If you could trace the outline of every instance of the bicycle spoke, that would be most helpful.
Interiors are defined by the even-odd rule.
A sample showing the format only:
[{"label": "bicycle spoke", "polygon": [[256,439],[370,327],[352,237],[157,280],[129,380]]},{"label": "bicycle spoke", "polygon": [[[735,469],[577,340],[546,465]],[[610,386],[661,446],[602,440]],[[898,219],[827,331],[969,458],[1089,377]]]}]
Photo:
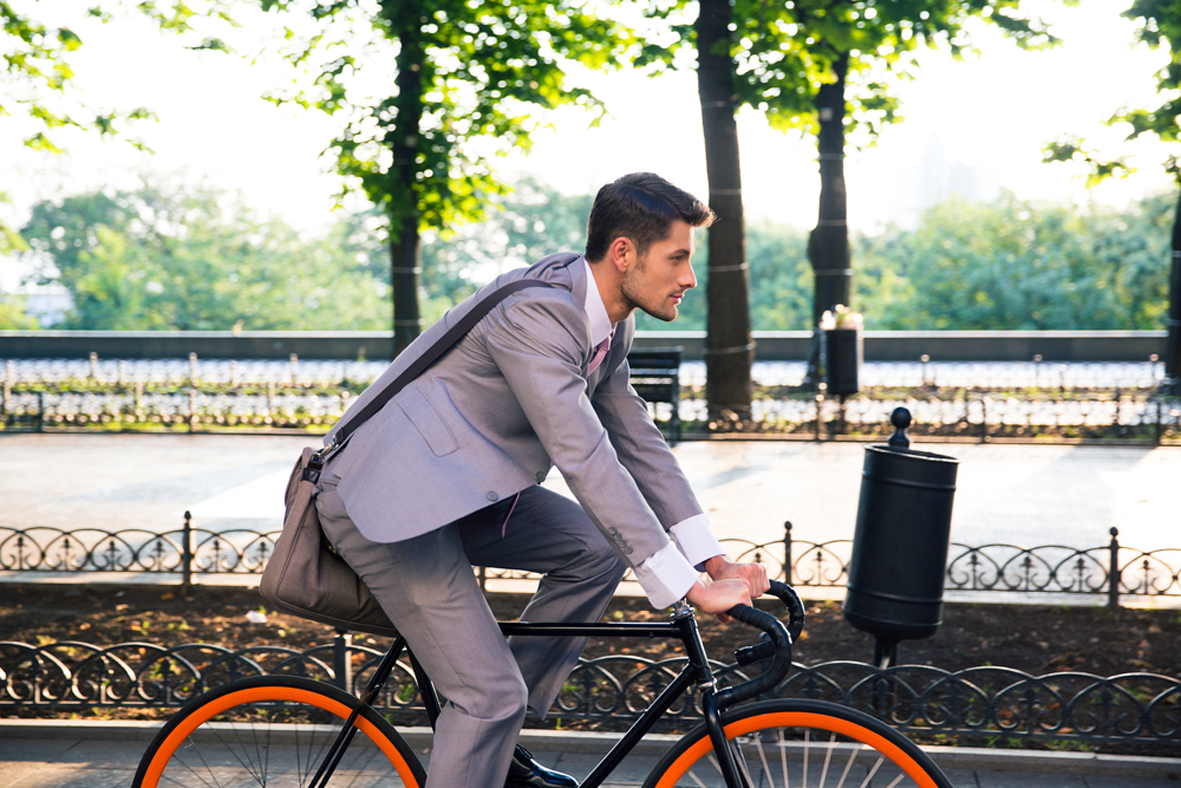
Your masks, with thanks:
[{"label": "bicycle spoke", "polygon": [[[140,766],[134,787],[183,786],[187,788],[307,788],[332,750],[345,720],[358,701],[344,692],[308,679],[293,677],[257,677],[215,689],[186,708],[157,736]],[[422,769],[407,746],[377,713],[367,708],[358,716],[356,733],[332,773],[329,785],[335,788],[394,788],[408,784],[419,786],[423,780]]]},{"label": "bicycle spoke", "polygon": [[[951,788],[929,757],[884,723],[862,714],[830,704],[808,701],[766,701],[737,711],[724,723],[737,770],[739,782],[751,788]],[[726,784],[714,755],[708,735],[702,727],[680,742],[660,761],[647,784],[648,788],[726,788]]]}]

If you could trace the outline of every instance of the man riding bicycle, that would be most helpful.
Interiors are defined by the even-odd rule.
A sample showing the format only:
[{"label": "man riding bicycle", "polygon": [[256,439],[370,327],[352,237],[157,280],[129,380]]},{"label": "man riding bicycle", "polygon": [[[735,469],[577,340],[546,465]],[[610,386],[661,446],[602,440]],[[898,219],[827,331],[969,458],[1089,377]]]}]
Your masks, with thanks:
[{"label": "man riding bicycle", "polygon": [[[707,612],[722,614],[769,589],[763,566],[730,562],[709,529],[701,506],[641,399],[629,384],[626,358],[635,332],[635,309],[672,322],[685,293],[697,285],[691,264],[695,228],[708,226],[714,218],[708,207],[658,176],[639,172],[602,187],[590,211],[585,255],[555,254],[527,268],[508,272],[456,307],[406,349],[353,406],[361,409],[462,314],[502,285],[525,277],[549,284],[517,292],[500,301],[466,336],[353,433],[326,463],[318,485],[317,506],[326,537],[369,587],[446,699],[436,730],[427,783],[435,788],[574,785],[571,778],[537,765],[515,742],[528,707],[544,718],[586,643],[584,639],[531,637],[505,641],[474,577],[473,564],[542,573],[543,577],[521,620],[594,621],[601,616],[625,570],[631,568],[654,608],[665,608],[684,597]],[[577,501],[540,486],[556,465]]]}]

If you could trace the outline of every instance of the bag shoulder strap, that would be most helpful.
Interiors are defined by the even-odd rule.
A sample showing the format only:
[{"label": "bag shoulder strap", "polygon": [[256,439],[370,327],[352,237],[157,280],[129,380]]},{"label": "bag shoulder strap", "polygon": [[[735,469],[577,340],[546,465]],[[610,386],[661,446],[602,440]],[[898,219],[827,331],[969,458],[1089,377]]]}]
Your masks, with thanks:
[{"label": "bag shoulder strap", "polygon": [[421,374],[474,327],[501,301],[508,296],[523,289],[534,287],[555,287],[549,282],[537,279],[519,279],[502,286],[477,304],[464,315],[384,389],[368,402],[364,408],[340,427],[334,435],[332,443],[312,455],[303,474],[304,480],[316,481],[327,455],[344,444],[348,437],[367,420],[379,411],[403,388]]}]

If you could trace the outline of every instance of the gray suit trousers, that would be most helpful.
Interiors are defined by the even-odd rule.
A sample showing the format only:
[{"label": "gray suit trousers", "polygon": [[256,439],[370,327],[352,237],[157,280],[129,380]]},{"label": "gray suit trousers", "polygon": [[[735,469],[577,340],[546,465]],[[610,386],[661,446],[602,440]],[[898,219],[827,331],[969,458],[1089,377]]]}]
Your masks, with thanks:
[{"label": "gray suit trousers", "polygon": [[521,620],[591,622],[599,620],[627,567],[576,502],[538,486],[524,490],[517,501],[502,501],[421,536],[394,543],[373,543],[360,534],[345,511],[331,474],[325,474],[316,503],[327,538],[370,588],[446,700],[437,724],[428,773],[428,788],[502,788],[527,707],[544,718],[586,643],[582,638],[502,637],[474,575],[473,564],[543,573],[538,590],[520,616]]}]

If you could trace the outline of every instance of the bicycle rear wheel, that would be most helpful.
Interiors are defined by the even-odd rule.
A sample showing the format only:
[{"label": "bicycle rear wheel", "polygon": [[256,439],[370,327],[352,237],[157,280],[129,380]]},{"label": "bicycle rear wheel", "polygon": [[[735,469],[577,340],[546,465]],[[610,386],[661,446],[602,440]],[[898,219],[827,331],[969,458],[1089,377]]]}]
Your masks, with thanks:
[{"label": "bicycle rear wheel", "polygon": [[[266,676],[239,680],[205,693],[174,715],[153,740],[141,761],[131,788],[155,788],[196,785],[220,788],[301,788],[311,782],[348,716],[359,703],[357,698],[332,686],[302,677]],[[420,788],[425,782],[425,771],[404,740],[373,708],[365,707],[356,721],[358,731],[335,771],[331,785]]]},{"label": "bicycle rear wheel", "polygon": [[[723,725],[738,769],[752,788],[953,788],[950,782],[926,753],[899,732],[873,717],[836,704],[803,700],[771,700],[737,706],[723,714]],[[673,788],[677,786],[713,787],[726,786],[704,723],[679,740],[654,768],[644,788]]]}]

